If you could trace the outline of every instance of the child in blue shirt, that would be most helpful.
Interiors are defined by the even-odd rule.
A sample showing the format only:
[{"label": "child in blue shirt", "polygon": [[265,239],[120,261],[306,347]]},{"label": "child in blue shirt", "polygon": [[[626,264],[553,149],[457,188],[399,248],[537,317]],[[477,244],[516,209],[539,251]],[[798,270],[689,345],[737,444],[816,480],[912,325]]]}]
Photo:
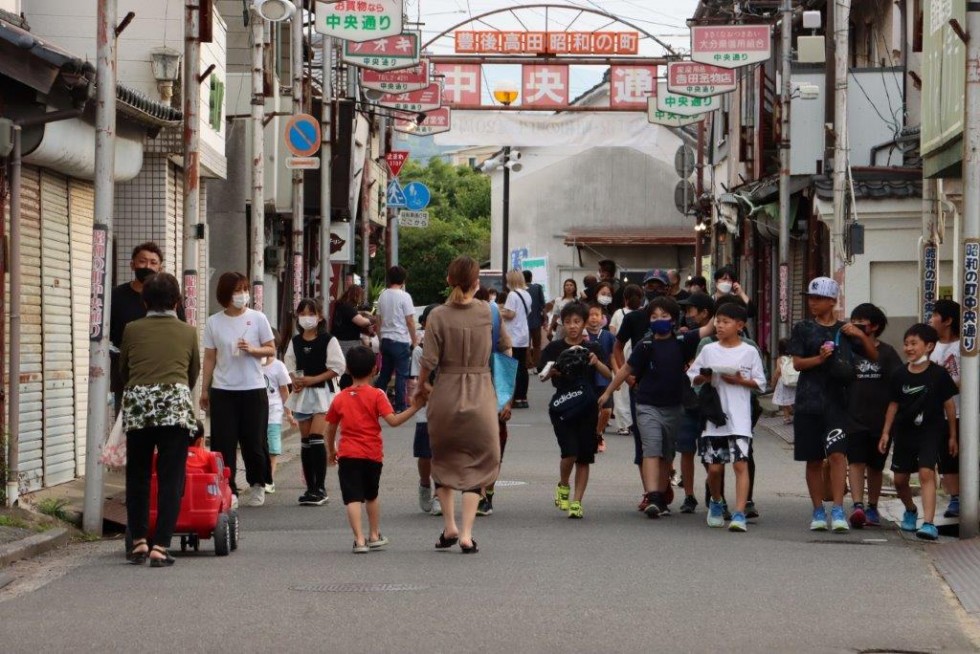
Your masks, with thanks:
[{"label": "child in blue shirt", "polygon": [[[589,307],[589,316],[586,325],[586,330],[589,341],[597,344],[603,352],[604,360],[611,361],[612,353],[616,340],[614,335],[604,328],[606,317],[602,306],[592,303]],[[598,453],[603,453],[606,449],[603,434],[611,418],[613,403],[611,396],[600,408],[597,430]],[[595,374],[597,391],[600,395],[604,393],[610,382],[597,371]]]}]

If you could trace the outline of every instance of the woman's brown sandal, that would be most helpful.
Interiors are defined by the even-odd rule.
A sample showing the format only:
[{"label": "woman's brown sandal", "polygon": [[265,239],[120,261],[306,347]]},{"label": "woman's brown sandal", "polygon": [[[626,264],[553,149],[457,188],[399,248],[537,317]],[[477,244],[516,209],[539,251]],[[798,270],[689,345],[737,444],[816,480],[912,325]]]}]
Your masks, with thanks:
[{"label": "woman's brown sandal", "polygon": [[152,552],[165,555],[161,558],[155,558],[151,556],[149,558],[151,567],[167,567],[171,566],[175,563],[175,559],[170,554],[167,549],[160,546],[156,545],[152,547]]},{"label": "woman's brown sandal", "polygon": [[127,555],[128,562],[134,565],[140,565],[144,564],[148,556],[149,552],[148,544],[146,539],[141,539],[134,542],[132,548]]},{"label": "woman's brown sandal", "polygon": [[443,531],[440,535],[439,540],[435,545],[435,549],[447,549],[453,547],[459,540],[458,536],[454,537],[447,537]]}]

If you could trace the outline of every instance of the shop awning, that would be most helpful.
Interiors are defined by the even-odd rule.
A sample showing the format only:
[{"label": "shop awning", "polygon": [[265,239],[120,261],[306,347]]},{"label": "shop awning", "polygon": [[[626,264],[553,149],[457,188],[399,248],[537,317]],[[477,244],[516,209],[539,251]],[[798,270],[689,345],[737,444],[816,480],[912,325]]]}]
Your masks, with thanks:
[{"label": "shop awning", "polygon": [[601,229],[596,228],[586,229],[572,229],[566,232],[564,241],[565,245],[572,246],[586,245],[591,246],[618,246],[622,247],[637,246],[693,246],[696,242],[693,222],[689,228],[675,227],[650,227],[617,229],[613,228]]}]

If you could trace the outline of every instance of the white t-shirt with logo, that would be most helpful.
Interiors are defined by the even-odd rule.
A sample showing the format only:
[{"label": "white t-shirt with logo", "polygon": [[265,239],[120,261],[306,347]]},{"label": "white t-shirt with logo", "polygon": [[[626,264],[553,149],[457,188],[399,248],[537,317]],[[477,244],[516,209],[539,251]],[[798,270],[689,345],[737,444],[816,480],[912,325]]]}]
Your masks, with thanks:
[{"label": "white t-shirt with logo", "polygon": [[401,289],[390,288],[383,291],[379,297],[377,313],[380,317],[380,338],[405,343],[412,343],[406,320],[409,315],[414,319],[415,311],[413,301],[409,293]]},{"label": "white t-shirt with logo", "polygon": [[[961,358],[959,339],[949,343],[937,342],[933,351],[930,356],[930,360],[944,367],[959,388],[960,382]],[[956,414],[958,418],[960,414],[960,394],[953,397],[956,408]]]},{"label": "white t-shirt with logo", "polygon": [[284,363],[278,359],[272,359],[263,369],[268,395],[269,406],[268,419],[268,424],[281,424],[284,412],[282,398],[280,392],[281,387],[288,387],[291,382],[288,372]]},{"label": "white t-shirt with logo", "polygon": [[528,323],[528,313],[531,309],[532,300],[528,292],[522,289],[517,289],[509,292],[504,306],[516,314],[514,318],[505,321],[506,329],[513,346],[518,348],[529,347],[530,339]]},{"label": "white t-shirt with logo", "polygon": [[688,375],[692,382],[702,368],[709,368],[715,371],[712,381],[721,400],[721,405],[728,419],[726,424],[720,427],[709,421],[707,421],[702,437],[716,437],[731,436],[752,437],[751,400],[752,389],[746,386],[736,385],[725,382],[720,379],[720,373],[737,373],[744,379],[751,379],[762,392],[766,390],[766,378],[760,355],[756,348],[742,341],[738,346],[730,348],[722,346],[719,342],[710,343],[701,350],[688,370]]},{"label": "white t-shirt with logo", "polygon": [[275,339],[266,315],[252,309],[246,309],[240,316],[229,316],[223,311],[210,316],[207,320],[204,331],[203,342],[204,349],[215,349],[217,355],[212,381],[213,388],[221,390],[253,390],[267,388],[260,359],[238,351],[237,342],[243,338],[252,346],[257,347]]}]

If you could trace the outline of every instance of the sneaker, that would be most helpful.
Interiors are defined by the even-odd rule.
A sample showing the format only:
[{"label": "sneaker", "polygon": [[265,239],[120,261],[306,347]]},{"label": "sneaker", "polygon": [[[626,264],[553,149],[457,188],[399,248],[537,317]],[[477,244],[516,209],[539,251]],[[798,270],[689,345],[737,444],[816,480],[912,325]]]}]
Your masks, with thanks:
[{"label": "sneaker", "polygon": [[641,498],[641,500],[637,507],[638,511],[645,512],[650,503],[650,500],[645,493]]},{"label": "sneaker", "polygon": [[441,503],[438,497],[432,497],[432,503],[431,510],[430,514],[434,516],[441,516],[443,512],[442,511]]},{"label": "sneaker", "polygon": [[693,495],[689,495],[685,497],[685,498],[680,508],[680,513],[691,514],[695,513],[696,508],[698,504],[697,499]]},{"label": "sneaker", "polygon": [[568,517],[571,519],[581,519],[584,517],[581,502],[577,501],[572,501],[568,503]]},{"label": "sneaker", "polygon": [[325,491],[307,491],[304,495],[300,497],[299,503],[308,506],[321,506],[325,504],[329,501],[329,498]]},{"label": "sneaker", "polygon": [[306,490],[298,499],[298,503],[302,505],[310,505],[314,500],[314,496],[312,491]]},{"label": "sneaker", "polygon": [[389,544],[389,540],[380,533],[378,539],[374,540],[368,540],[367,545],[369,549],[376,549],[381,548]]},{"label": "sneaker", "polygon": [[935,525],[931,523],[925,522],[916,532],[916,537],[923,540],[934,541],[938,540],[939,534]]},{"label": "sneaker", "polygon": [[900,526],[900,530],[908,532],[915,532],[917,529],[917,510],[907,510],[903,513],[903,517]]},{"label": "sneaker", "polygon": [[620,427],[617,431],[617,435],[622,436],[630,436],[631,432],[630,428],[626,427]]},{"label": "sneaker", "polygon": [[647,501],[646,506],[643,511],[648,518],[655,519],[659,518],[661,514],[661,501],[659,495],[651,492],[647,497]]},{"label": "sneaker", "polygon": [[747,532],[746,515],[741,512],[735,512],[733,515],[728,527],[729,531],[736,532]]},{"label": "sneaker", "polygon": [[487,516],[491,515],[493,511],[489,501],[486,497],[481,497],[476,513],[477,516]]},{"label": "sneaker", "polygon": [[722,507],[723,519],[727,521],[732,519],[732,515],[727,504],[727,501],[723,499],[721,503]]},{"label": "sneaker", "polygon": [[597,453],[604,453],[606,450],[606,444],[604,439],[602,435],[597,435],[598,443]]},{"label": "sneaker", "polygon": [[668,507],[675,499],[675,494],[672,486],[669,483],[665,492],[662,497],[662,508]]},{"label": "sneaker", "polygon": [[708,508],[707,520],[706,520],[709,527],[723,527],[725,520],[723,516],[723,503],[710,500]]},{"label": "sneaker", "polygon": [[265,490],[264,485],[260,484],[252,485],[249,497],[245,506],[256,507],[263,506],[265,499]]},{"label": "sneaker", "polygon": [[360,554],[367,553],[371,550],[367,544],[358,545],[355,540],[352,551],[355,554]]},{"label": "sneaker", "polygon": [[231,509],[236,511],[239,507],[239,499],[237,495],[233,494],[232,496],[231,505]]},{"label": "sneaker", "polygon": [[947,509],[944,513],[944,517],[949,518],[958,518],[960,515],[960,501],[958,495],[953,495],[955,496],[951,496]]},{"label": "sneaker", "polygon": [[810,526],[810,530],[815,531],[825,531],[828,529],[827,518],[825,508],[821,505],[813,510]]},{"label": "sneaker", "polygon": [[745,515],[746,519],[755,519],[759,518],[759,513],[753,500],[746,501]]},{"label": "sneaker", "polygon": [[843,506],[832,506],[831,516],[832,520],[831,527],[834,532],[841,533],[849,531],[850,527],[846,518]]},{"label": "sneaker", "polygon": [[856,504],[849,519],[851,527],[858,529],[863,528],[867,521],[867,517],[864,508]]},{"label": "sneaker", "polygon": [[276,490],[275,483],[265,484],[264,489],[266,494],[275,494]]},{"label": "sneaker", "polygon": [[667,517],[671,515],[671,509],[666,505],[662,504],[659,506],[660,512],[660,517]]},{"label": "sneaker", "polygon": [[866,521],[866,525],[876,527],[880,526],[880,515],[876,507],[869,505],[865,511]]},{"label": "sneaker", "polygon": [[418,490],[418,496],[419,506],[422,512],[431,513],[433,502],[432,488],[419,485]]},{"label": "sneaker", "polygon": [[562,511],[568,511],[569,507],[570,487],[559,484],[556,486],[554,499],[556,508],[557,507]]}]

